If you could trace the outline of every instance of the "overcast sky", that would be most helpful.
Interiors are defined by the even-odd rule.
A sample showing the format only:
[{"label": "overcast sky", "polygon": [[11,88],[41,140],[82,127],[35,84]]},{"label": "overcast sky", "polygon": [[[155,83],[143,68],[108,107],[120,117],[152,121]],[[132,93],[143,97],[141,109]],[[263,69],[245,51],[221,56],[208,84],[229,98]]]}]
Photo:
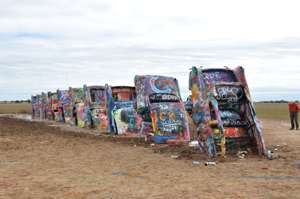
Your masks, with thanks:
[{"label": "overcast sky", "polygon": [[137,0],[133,1],[97,0],[0,0],[0,100],[27,99],[32,95],[44,91],[69,88],[68,86],[78,87],[84,84],[102,85],[106,83],[113,85],[133,85],[134,74],[154,74],[172,76],[176,77],[179,81],[181,91],[184,98],[188,95],[188,77],[190,66],[219,67],[227,66],[232,67],[244,66],[252,95],[255,100],[276,99],[300,99],[300,5],[297,1],[255,0],[244,1],[238,0],[214,0],[198,1],[153,0],[149,1]]}]

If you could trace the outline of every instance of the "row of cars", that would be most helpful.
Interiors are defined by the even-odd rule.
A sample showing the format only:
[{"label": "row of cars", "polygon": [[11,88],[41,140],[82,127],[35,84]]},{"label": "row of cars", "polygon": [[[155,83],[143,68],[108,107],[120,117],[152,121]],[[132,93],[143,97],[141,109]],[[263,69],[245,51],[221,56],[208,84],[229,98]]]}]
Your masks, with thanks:
[{"label": "row of cars", "polygon": [[84,86],[80,88],[71,88],[54,92],[43,93],[32,97],[33,118],[54,120],[59,122],[63,122],[82,127],[94,128],[103,133],[119,134],[131,134],[149,136],[157,143],[164,143],[169,140],[187,142],[191,140],[190,130],[188,118],[189,114],[198,131],[192,138],[197,140],[199,149],[206,152],[211,156],[219,154],[225,156],[226,151],[249,149],[261,155],[266,151],[260,124],[256,118],[255,110],[250,95],[243,68],[239,67],[233,70],[227,68],[207,69],[192,67],[190,74],[189,87],[191,94],[185,104],[181,97],[177,79],[172,77],[149,75],[137,75],[134,79],[134,87],[126,86]]},{"label": "row of cars", "polygon": [[168,139],[174,138],[189,140],[189,130],[186,113],[183,102],[180,95],[177,79],[171,77],[146,75],[144,76],[135,76],[135,87],[125,86],[89,86],[85,85],[81,88],[70,88],[67,90],[58,90],[55,92],[42,93],[41,95],[32,96],[32,100],[33,118],[54,120],[59,122],[63,122],[82,127],[96,128],[99,132],[117,134],[131,133],[152,134],[160,136],[164,136]]}]

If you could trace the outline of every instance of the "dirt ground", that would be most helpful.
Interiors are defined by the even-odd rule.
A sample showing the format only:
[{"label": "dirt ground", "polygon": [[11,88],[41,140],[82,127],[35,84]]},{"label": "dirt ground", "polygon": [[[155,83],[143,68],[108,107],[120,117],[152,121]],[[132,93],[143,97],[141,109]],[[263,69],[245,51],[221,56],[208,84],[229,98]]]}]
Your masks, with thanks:
[{"label": "dirt ground", "polygon": [[[12,118],[0,117],[0,198],[119,198],[245,198],[300,198],[300,131],[288,131],[288,123],[274,120],[263,120],[265,140],[268,147],[274,149],[277,159],[273,160],[251,156],[244,159],[240,159],[233,156],[228,158],[227,162],[221,162],[214,166],[205,166],[203,158],[195,152],[194,154],[187,153],[184,148],[172,150],[156,146],[152,147],[132,139],[109,138],[104,136],[94,136],[94,131],[80,130],[69,127],[57,125],[53,123],[33,122]],[[192,164],[193,160],[200,160],[200,165]],[[172,155],[180,155],[178,159],[171,158]]]}]

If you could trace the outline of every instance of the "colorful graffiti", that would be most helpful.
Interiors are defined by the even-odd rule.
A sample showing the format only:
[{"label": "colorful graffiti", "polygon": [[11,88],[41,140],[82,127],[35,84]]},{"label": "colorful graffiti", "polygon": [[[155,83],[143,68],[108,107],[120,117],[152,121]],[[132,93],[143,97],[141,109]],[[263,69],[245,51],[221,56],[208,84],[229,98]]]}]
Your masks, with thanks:
[{"label": "colorful graffiti", "polygon": [[110,89],[112,89],[112,93],[113,99],[115,103],[124,102],[133,102],[133,99],[134,101],[136,96],[135,91],[135,87],[127,86],[114,86]]},{"label": "colorful graffiti", "polygon": [[146,75],[144,76],[135,76],[134,82],[135,82],[136,91],[137,95],[137,109],[147,109],[149,106],[149,96],[152,94],[162,93],[173,94],[178,97],[181,98],[177,79],[171,77],[157,76]]},{"label": "colorful graffiti", "polygon": [[102,86],[89,86],[84,85],[85,102],[84,107],[85,105],[86,125],[97,129],[101,132],[103,132],[108,133],[112,131],[111,125],[112,115],[111,117],[112,98],[111,89],[108,85]]},{"label": "colorful graffiti", "polygon": [[237,82],[237,80],[233,72],[234,71],[232,71],[228,69],[221,70],[217,69],[207,69],[205,72],[205,76],[208,82],[212,84],[228,83]]},{"label": "colorful graffiti", "polygon": [[252,131],[253,136],[254,134],[256,144],[257,146],[258,154],[262,154],[266,155],[266,146],[264,141],[262,128],[260,123],[256,116],[256,112],[253,103],[250,93],[250,92],[246,78],[244,68],[242,67],[238,67],[233,70],[233,71],[239,82],[243,85],[246,98],[247,101],[245,109],[245,114],[249,121],[250,128]]},{"label": "colorful graffiti", "polygon": [[42,104],[42,96],[41,95],[37,95],[37,108],[36,115],[37,115],[36,119],[42,119],[43,112],[42,109],[43,105]]},{"label": "colorful graffiti", "polygon": [[122,108],[118,109],[115,109],[113,112],[114,119],[115,121],[116,133],[120,135],[120,134],[133,133],[139,133],[142,124],[142,120],[141,118],[133,108]]},{"label": "colorful graffiti", "polygon": [[157,143],[164,139],[175,139],[189,141],[190,135],[187,114],[188,112],[197,128],[197,138],[200,144],[200,150],[214,157],[220,154],[225,157],[226,151],[252,148],[261,155],[266,153],[266,149],[262,134],[262,129],[256,117],[256,113],[252,102],[244,71],[241,66],[233,70],[228,68],[218,69],[205,69],[192,67],[190,74],[189,87],[191,94],[185,104],[182,100],[177,80],[172,77],[149,75],[135,76],[134,81],[135,87],[125,86],[84,86],[80,88],[69,88],[69,90],[58,90],[54,92],[43,93],[32,97],[32,117],[39,120],[47,119],[72,124],[81,127],[95,128],[102,133],[129,134],[154,138]]},{"label": "colorful graffiti", "polygon": [[84,93],[83,88],[69,88],[69,92],[71,96],[72,102],[72,118],[71,123],[76,126],[83,127],[85,126],[85,118],[83,109],[84,97]]},{"label": "colorful graffiti", "polygon": [[58,90],[57,93],[58,93],[59,103],[59,109],[63,112],[61,113],[63,116],[63,120],[65,123],[72,124],[72,118],[73,114],[72,112],[73,108],[72,103],[72,99],[71,94],[69,90]]},{"label": "colorful graffiti", "polygon": [[43,92],[41,95],[40,115],[40,119],[42,120],[47,119],[47,112],[49,109],[48,110],[49,104],[49,100],[47,94]]},{"label": "colorful graffiti", "polygon": [[[247,95],[249,92],[244,75],[239,69],[239,73],[229,69],[205,69],[193,67],[190,73],[190,80],[189,87],[192,93],[192,102],[193,106],[192,115],[193,120],[197,127],[198,133],[198,138],[204,148],[201,150],[207,151],[209,155],[213,157],[216,156],[219,150],[224,157],[226,149],[233,150],[238,148],[255,147],[259,154],[264,154],[265,148],[260,128],[257,124],[251,99]],[[254,147],[252,137],[257,137],[255,146]],[[256,125],[250,125],[254,123]]]},{"label": "colorful graffiti", "polygon": [[114,127],[114,132],[118,134],[133,133],[139,133],[141,128],[142,120],[142,119],[137,113],[134,107],[135,99],[136,95],[135,94],[135,89],[134,87],[124,86],[115,86],[117,87],[112,87],[113,103],[113,108],[112,112],[114,121],[113,125]]},{"label": "colorful graffiti", "polygon": [[45,119],[50,120],[54,120],[54,113],[52,109],[51,103],[51,99],[50,96],[51,92],[48,92],[44,98],[45,115]]},{"label": "colorful graffiti", "polygon": [[35,119],[39,118],[39,96],[37,95],[35,96],[31,96],[32,113],[32,118]]},{"label": "colorful graffiti", "polygon": [[158,76],[153,76],[148,75],[144,76],[135,76],[135,84],[137,96],[137,110],[142,116],[145,121],[147,121],[150,115],[150,120],[152,124],[153,131],[155,136],[163,136],[176,137],[177,139],[190,140],[190,136],[187,117],[183,102],[182,102],[178,85],[178,81],[174,78],[170,77]]},{"label": "colorful graffiti", "polygon": [[59,122],[64,122],[64,116],[63,111],[60,107],[60,100],[58,92],[52,93],[53,92],[48,92],[48,103],[49,101],[48,116],[49,120],[53,120]]}]

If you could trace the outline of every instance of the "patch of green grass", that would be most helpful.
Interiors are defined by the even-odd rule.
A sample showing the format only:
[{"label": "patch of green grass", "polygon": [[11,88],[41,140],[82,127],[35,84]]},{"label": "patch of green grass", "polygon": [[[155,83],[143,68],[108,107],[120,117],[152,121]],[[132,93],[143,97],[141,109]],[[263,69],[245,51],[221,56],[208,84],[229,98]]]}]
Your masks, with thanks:
[{"label": "patch of green grass", "polygon": [[21,113],[26,113],[31,114],[32,110],[31,104],[29,103],[13,103],[9,104],[0,104],[0,114],[4,114]]},{"label": "patch of green grass", "polygon": [[256,103],[255,106],[258,118],[274,119],[283,120],[289,120],[289,116],[288,105],[287,103]]}]

